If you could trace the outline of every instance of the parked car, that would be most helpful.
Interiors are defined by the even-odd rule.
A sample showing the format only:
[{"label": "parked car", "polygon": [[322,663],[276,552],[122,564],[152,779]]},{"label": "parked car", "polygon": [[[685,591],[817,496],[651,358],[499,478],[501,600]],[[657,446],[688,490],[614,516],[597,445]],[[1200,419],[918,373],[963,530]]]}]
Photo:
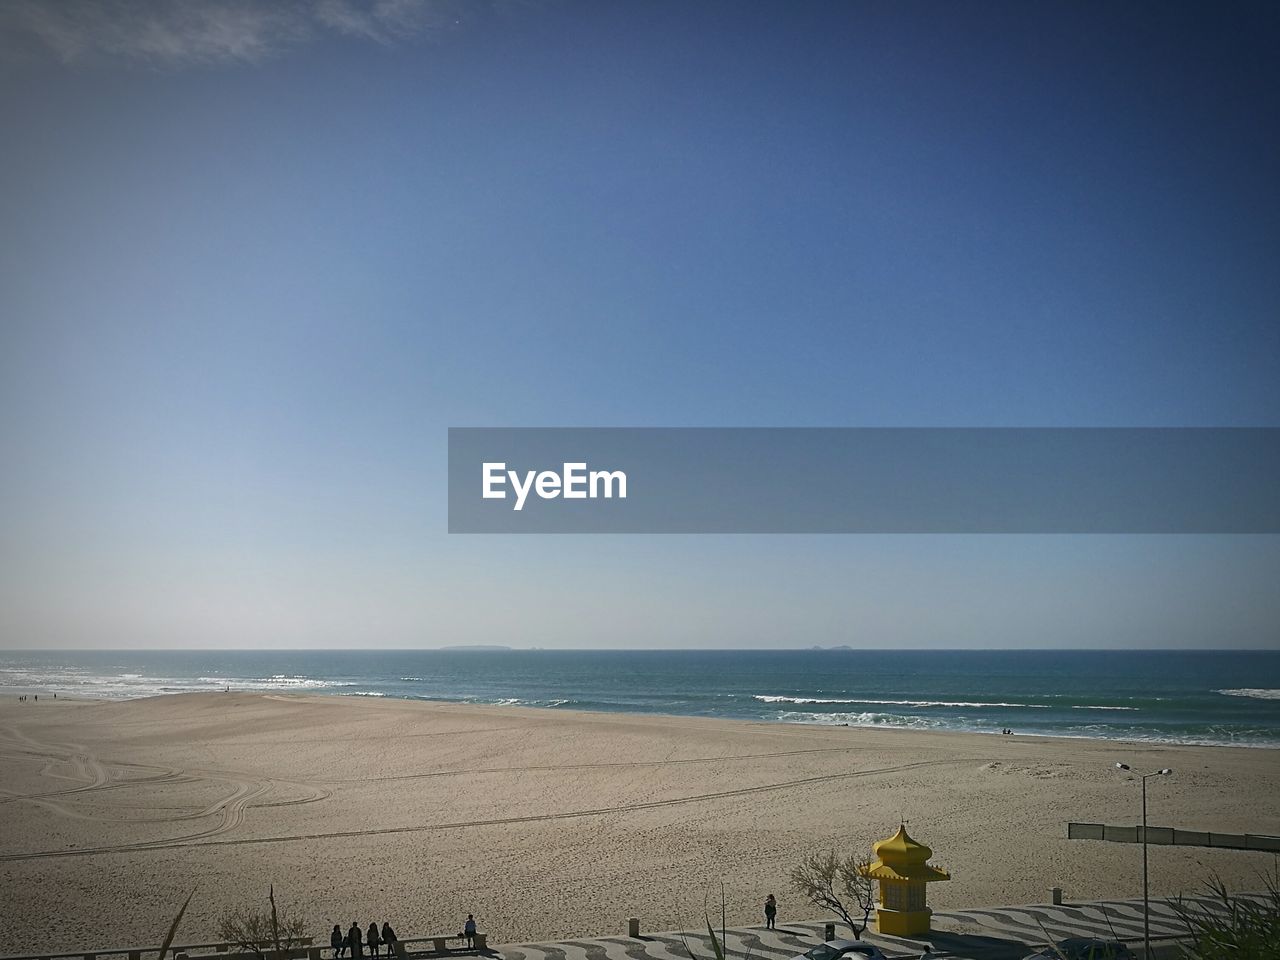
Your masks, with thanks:
[{"label": "parked car", "polygon": [[835,940],[820,944],[805,953],[793,958],[793,960],[839,960],[844,957],[850,960],[888,960],[885,954],[875,945],[861,940]]},{"label": "parked car", "polygon": [[1093,938],[1074,937],[1062,940],[1051,946],[1029,955],[1023,960],[1135,960],[1135,955],[1129,947],[1118,941]]}]

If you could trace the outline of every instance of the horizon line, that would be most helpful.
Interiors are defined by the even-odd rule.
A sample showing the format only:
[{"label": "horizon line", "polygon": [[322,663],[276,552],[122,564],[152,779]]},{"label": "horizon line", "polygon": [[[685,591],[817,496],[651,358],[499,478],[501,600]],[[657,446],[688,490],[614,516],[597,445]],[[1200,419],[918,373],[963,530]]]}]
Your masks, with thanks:
[{"label": "horizon line", "polygon": [[205,653],[245,652],[266,653],[409,653],[432,652],[518,652],[641,653],[706,652],[710,653],[799,652],[935,653],[958,652],[1004,652],[1009,653],[1054,652],[1246,653],[1261,652],[1280,653],[1280,647],[917,647],[859,647],[839,644],[827,646],[815,644],[791,647],[561,647],[538,646],[519,647],[497,644],[459,644],[439,647],[285,647],[274,648],[252,647],[121,647],[102,648],[64,647],[48,649],[26,648],[0,648],[0,653],[48,654],[53,653],[129,653],[152,652]]}]

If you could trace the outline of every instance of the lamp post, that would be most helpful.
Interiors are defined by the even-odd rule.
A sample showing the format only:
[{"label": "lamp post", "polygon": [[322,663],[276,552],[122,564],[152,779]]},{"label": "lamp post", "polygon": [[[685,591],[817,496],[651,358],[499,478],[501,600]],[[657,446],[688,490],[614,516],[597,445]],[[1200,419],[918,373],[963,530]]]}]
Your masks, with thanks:
[{"label": "lamp post", "polygon": [[[1164,768],[1154,772],[1139,776],[1141,781],[1142,806],[1141,810],[1142,816],[1141,834],[1142,857],[1143,919],[1144,943],[1144,958],[1150,958],[1149,905],[1147,830],[1146,781],[1151,777],[1171,775],[1172,769]],[[1129,765],[1117,761],[1116,768],[1127,771],[1131,770]]]}]

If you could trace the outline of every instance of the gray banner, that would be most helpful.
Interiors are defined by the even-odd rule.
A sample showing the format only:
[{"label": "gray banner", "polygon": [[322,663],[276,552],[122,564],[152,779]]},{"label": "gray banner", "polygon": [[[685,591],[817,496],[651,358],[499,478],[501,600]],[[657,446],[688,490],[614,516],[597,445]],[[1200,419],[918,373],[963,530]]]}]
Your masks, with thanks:
[{"label": "gray banner", "polygon": [[449,433],[449,531],[453,533],[1280,533],[1280,428],[971,428],[450,428]]}]

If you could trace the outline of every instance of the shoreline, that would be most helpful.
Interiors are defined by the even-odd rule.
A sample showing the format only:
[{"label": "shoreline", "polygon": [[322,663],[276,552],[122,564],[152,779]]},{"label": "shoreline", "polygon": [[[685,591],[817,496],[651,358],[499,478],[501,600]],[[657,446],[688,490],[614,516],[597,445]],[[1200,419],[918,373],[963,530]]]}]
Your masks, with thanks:
[{"label": "shoreline", "polygon": [[[142,702],[174,697],[193,697],[237,695],[287,697],[320,701],[339,700],[470,707],[508,711],[524,710],[595,715],[610,717],[689,719],[751,724],[767,727],[775,726],[838,730],[861,730],[933,735],[950,735],[1006,738],[997,731],[948,727],[915,727],[887,724],[814,723],[786,720],[768,720],[745,717],[712,717],[701,714],[593,710],[576,706],[517,704],[417,696],[400,696],[376,692],[341,693],[318,690],[293,691],[265,687],[232,689],[229,694],[223,691],[179,691],[130,697],[116,697],[83,695],[60,695],[55,702],[101,704]],[[1121,744],[1135,748],[1162,747],[1178,747],[1280,751],[1280,743],[1245,743],[1221,741],[1136,739],[1117,737],[1040,733],[1023,733],[1014,729],[1009,737],[1026,740],[1078,741]],[[19,695],[44,694],[43,688],[14,688],[7,689],[11,699]]]},{"label": "shoreline", "polygon": [[25,689],[117,699],[192,692],[253,691],[380,699],[524,706],[553,710],[711,717],[790,724],[994,733],[1010,727],[1016,734],[1087,740],[1280,749],[1280,651],[1040,651],[880,651],[521,650],[497,651],[86,651],[0,655],[0,681]]}]

